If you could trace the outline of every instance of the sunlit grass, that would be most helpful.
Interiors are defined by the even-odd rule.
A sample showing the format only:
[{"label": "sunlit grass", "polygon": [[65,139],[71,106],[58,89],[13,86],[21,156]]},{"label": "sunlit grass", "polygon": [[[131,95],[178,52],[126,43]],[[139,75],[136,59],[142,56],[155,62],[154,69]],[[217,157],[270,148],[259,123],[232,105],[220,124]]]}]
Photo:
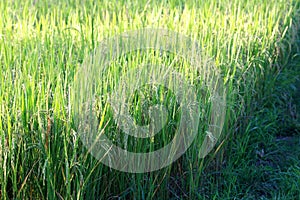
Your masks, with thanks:
[{"label": "sunlit grass", "polygon": [[[0,199],[30,198],[39,199],[43,198],[86,199],[123,197],[140,199],[163,198],[199,198],[207,195],[201,193],[204,179],[203,170],[208,166],[217,170],[224,164],[224,147],[229,141],[234,140],[233,133],[248,131],[249,123],[255,110],[270,102],[267,97],[272,96],[275,79],[291,52],[287,50],[296,39],[294,27],[299,16],[299,6],[292,1],[263,0],[247,1],[190,1],[186,3],[176,0],[168,2],[148,1],[109,1],[105,2],[85,1],[5,1],[0,4],[0,157]],[[102,39],[127,31],[145,28],[164,28],[176,31],[189,37],[198,42],[205,55],[214,60],[216,67],[221,70],[228,100],[223,135],[214,151],[205,160],[198,157],[202,139],[200,134],[186,154],[171,166],[160,171],[148,174],[128,174],[109,169],[91,156],[82,144],[73,121],[70,99],[72,85],[76,73],[80,68],[83,61],[99,44]],[[142,107],[137,109],[133,114],[141,123]],[[163,141],[158,147],[168,142],[168,136],[162,134]],[[137,149],[143,152],[145,145],[139,145]],[[172,126],[166,131],[172,133]],[[171,62],[165,57],[164,62]],[[190,67],[185,63],[184,68]],[[103,88],[106,93],[108,88]]]}]

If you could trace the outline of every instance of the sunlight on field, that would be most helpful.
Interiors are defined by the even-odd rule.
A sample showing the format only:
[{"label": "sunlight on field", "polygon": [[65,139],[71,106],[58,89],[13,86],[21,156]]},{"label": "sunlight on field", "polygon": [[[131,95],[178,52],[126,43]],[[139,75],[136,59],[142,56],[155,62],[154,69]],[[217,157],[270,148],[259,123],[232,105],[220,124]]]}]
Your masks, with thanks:
[{"label": "sunlight on field", "polygon": [[[221,198],[215,190],[220,190],[214,183],[213,175],[208,174],[219,170],[226,165],[236,165],[240,158],[236,161],[227,153],[230,142],[259,128],[249,128],[256,112],[264,105],[272,105],[271,99],[277,76],[292,54],[292,47],[298,38],[297,32],[299,28],[299,4],[295,1],[262,0],[186,1],[177,0],[165,1],[119,1],[115,0],[102,2],[93,1],[65,0],[39,1],[29,0],[25,1],[5,1],[0,4],[0,163],[0,199],[102,199],[115,198],[140,199],[184,199]],[[162,28],[177,32],[196,41],[201,51],[220,71],[224,88],[226,88],[226,112],[222,134],[217,144],[206,158],[200,157],[200,149],[207,126],[212,113],[206,92],[199,83],[197,71],[182,57],[178,58],[170,52],[163,54],[133,52],[132,54],[124,55],[111,64],[111,70],[101,81],[103,88],[94,89],[102,95],[109,94],[113,85],[118,83],[113,81],[122,75],[125,65],[130,68],[143,61],[164,63],[168,66],[172,61],[177,60],[171,66],[179,72],[184,72],[197,92],[197,97],[202,103],[198,134],[187,152],[173,164],[158,171],[141,174],[129,174],[108,168],[92,156],[79,138],[71,103],[72,85],[83,62],[99,45],[102,40],[129,31],[143,28]],[[149,95],[147,105],[141,102],[141,96],[133,96],[131,112],[137,123],[145,123],[150,121],[143,113],[144,109],[158,102],[169,106],[168,125],[157,137],[136,143],[133,138],[117,139],[124,135],[113,122],[109,106],[100,99],[97,105],[100,125],[107,126],[108,136],[122,146],[135,145],[131,150],[142,152],[161,148],[169,143],[179,122],[179,117],[173,93],[161,88],[156,90],[146,88],[144,93]],[[241,147],[237,153],[246,150],[240,143]],[[227,199],[239,194],[228,194]],[[152,98],[157,92],[163,95]],[[243,140],[247,145],[247,138]]]}]

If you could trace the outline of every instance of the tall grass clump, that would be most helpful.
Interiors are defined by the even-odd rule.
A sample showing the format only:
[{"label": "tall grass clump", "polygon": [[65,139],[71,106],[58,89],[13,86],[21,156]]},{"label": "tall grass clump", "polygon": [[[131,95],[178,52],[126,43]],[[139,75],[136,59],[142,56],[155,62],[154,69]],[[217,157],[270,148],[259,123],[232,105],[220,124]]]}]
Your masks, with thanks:
[{"label": "tall grass clump", "polygon": [[[226,145],[230,140],[234,140],[235,133],[243,134],[255,109],[268,102],[268,96],[272,95],[272,88],[281,66],[277,56],[288,54],[281,48],[292,40],[287,35],[294,25],[299,6],[295,1],[260,0],[190,1],[186,2],[178,0],[164,1],[119,1],[115,0],[102,2],[88,0],[84,1],[74,0],[28,1],[5,1],[0,4],[0,163],[0,199],[91,199],[110,198],[150,199],[183,198],[198,199],[211,195],[204,192],[215,190],[206,184],[206,171],[216,171],[226,164]],[[188,36],[199,43],[201,50],[213,60],[217,68],[221,70],[224,84],[227,94],[226,116],[222,136],[214,150],[204,159],[198,156],[203,134],[200,128],[198,137],[184,155],[170,166],[156,172],[140,174],[132,174],[120,172],[107,167],[98,160],[91,156],[80,140],[74,121],[71,102],[72,84],[84,60],[99,44],[101,40],[126,31],[152,27],[169,29]],[[148,94],[150,103],[159,102],[159,96],[155,99],[153,94],[164,93],[172,114],[172,124],[156,139],[157,143],[142,142],[133,148],[141,152],[159,148],[168,143],[176,125],[176,105],[171,104],[173,95],[161,87],[157,91],[146,87],[143,93]],[[118,73],[114,74],[121,66],[125,59],[132,59],[133,64],[138,62],[143,56],[151,62],[160,62],[171,63],[176,56],[171,54],[162,58],[152,56],[150,52],[142,54],[133,51],[133,56],[127,55],[112,64],[112,71],[103,82],[110,84],[109,76],[118,78]],[[139,94],[133,94],[132,99],[132,114],[139,123],[147,123],[147,117],[143,116]],[[187,69],[193,71],[183,57],[172,66],[181,70]],[[109,127],[112,133],[118,134],[117,129],[113,123]],[[118,139],[117,135],[111,134],[111,138]],[[112,115],[107,111],[106,120]],[[109,93],[104,86],[103,93]]]}]

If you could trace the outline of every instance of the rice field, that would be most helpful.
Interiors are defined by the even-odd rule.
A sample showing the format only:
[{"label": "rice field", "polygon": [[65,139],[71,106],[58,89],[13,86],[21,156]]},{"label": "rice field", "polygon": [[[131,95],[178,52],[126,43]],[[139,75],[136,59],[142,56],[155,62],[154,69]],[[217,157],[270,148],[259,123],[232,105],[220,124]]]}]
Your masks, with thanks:
[{"label": "rice field", "polygon": [[[299,156],[295,153],[295,164],[283,174],[273,177],[271,183],[265,180],[266,175],[255,168],[256,158],[266,158],[260,144],[271,140],[281,128],[292,127],[294,133],[299,134],[300,127],[299,114],[293,110],[284,115],[284,106],[289,102],[294,106],[292,98],[286,91],[300,91],[295,81],[299,79],[299,40],[300,2],[293,0],[280,1],[276,0],[241,0],[183,1],[179,0],[161,1],[135,1],[52,0],[48,1],[26,0],[24,1],[4,1],[0,3],[0,183],[0,199],[234,199],[297,199],[300,195],[299,191],[300,169]],[[126,53],[114,59],[109,65],[109,69],[100,75],[94,73],[96,99],[92,109],[95,113],[97,125],[114,144],[133,152],[147,152],[159,149],[170,143],[179,125],[182,114],[174,92],[164,87],[145,85],[138,91],[129,94],[129,112],[136,124],[143,125],[151,123],[151,118],[144,113],[155,104],[166,105],[168,123],[157,135],[144,139],[137,139],[120,130],[114,120],[113,107],[107,102],[109,94],[117,88],[124,74],[131,70],[135,70],[140,63],[167,66],[181,75],[195,90],[198,107],[201,111],[198,115],[199,124],[195,138],[186,152],[170,165],[155,171],[143,173],[129,173],[116,170],[105,165],[91,154],[91,149],[87,148],[78,127],[78,115],[72,97],[79,99],[85,95],[77,92],[73,84],[89,72],[84,69],[85,62],[97,49],[101,50],[101,42],[124,33],[145,28],[169,30],[178,33],[196,42],[197,46],[205,57],[206,74],[220,73],[220,83],[226,92],[224,96],[226,103],[222,120],[222,130],[214,146],[205,157],[201,155],[201,148],[211,117],[214,113],[211,108],[210,96],[200,80],[209,80],[184,57],[172,52],[159,52],[152,49],[140,50]],[[267,165],[267,170],[277,175],[278,170]],[[256,182],[266,183],[253,187]],[[125,81],[129,82],[136,79],[131,77]],[[279,123],[280,116],[286,120]]]}]

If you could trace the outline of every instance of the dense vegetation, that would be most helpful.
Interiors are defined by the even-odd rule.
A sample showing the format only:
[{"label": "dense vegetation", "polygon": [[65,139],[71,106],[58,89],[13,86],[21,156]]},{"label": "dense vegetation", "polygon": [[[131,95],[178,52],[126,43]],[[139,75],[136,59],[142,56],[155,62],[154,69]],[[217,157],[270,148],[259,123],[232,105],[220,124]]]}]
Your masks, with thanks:
[{"label": "dense vegetation", "polygon": [[[119,198],[134,199],[263,199],[267,198],[288,199],[300,199],[300,140],[299,103],[300,49],[299,35],[300,5],[298,1],[259,0],[189,1],[174,0],[168,1],[138,1],[116,0],[100,2],[89,0],[58,0],[44,1],[29,0],[25,1],[3,1],[0,5],[0,183],[0,199],[115,199]],[[217,68],[221,70],[227,91],[227,101],[226,114],[222,135],[213,151],[203,159],[198,156],[202,133],[200,128],[199,136],[184,155],[170,166],[155,172],[134,174],[120,172],[109,168],[93,157],[83,145],[76,130],[70,97],[72,90],[72,84],[83,61],[98,45],[104,39],[126,31],[144,28],[163,28],[179,32],[197,41],[206,55],[213,59]],[[159,137],[167,141],[169,137],[163,134],[172,134],[172,127]],[[172,54],[160,61],[172,62]],[[133,114],[139,120],[141,109],[137,108],[138,112]],[[155,148],[161,147],[165,143],[159,141]],[[193,70],[185,63],[183,69]],[[138,150],[142,152],[145,145],[140,145]]]}]

